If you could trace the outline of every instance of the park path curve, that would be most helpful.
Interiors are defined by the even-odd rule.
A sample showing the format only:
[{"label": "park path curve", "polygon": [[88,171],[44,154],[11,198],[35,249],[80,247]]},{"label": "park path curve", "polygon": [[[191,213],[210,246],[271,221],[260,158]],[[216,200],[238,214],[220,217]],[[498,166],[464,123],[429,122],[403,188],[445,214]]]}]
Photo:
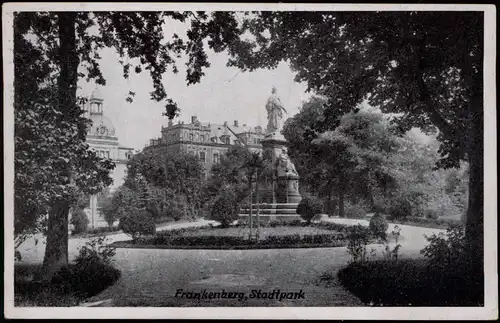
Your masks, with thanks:
[{"label": "park path curve", "polygon": [[[122,272],[122,276],[117,283],[101,293],[87,300],[82,306],[145,306],[168,307],[205,306],[326,306],[330,307],[355,306],[365,306],[362,302],[343,288],[336,277],[338,270],[347,265],[350,258],[345,247],[335,248],[284,249],[252,250],[185,250],[163,249],[117,249],[116,265]],[[405,257],[420,257],[419,251],[426,243],[425,236],[442,230],[400,225],[401,231],[401,254]],[[294,292],[303,291],[305,298],[278,300],[249,298],[253,291],[270,292],[278,289],[282,292]],[[189,299],[189,293],[203,293],[203,291],[216,293],[231,292],[244,293],[248,299]],[[357,224],[368,225],[368,221],[325,217],[324,221],[353,225]],[[333,278],[327,283],[319,279],[324,273]],[[390,225],[389,230],[393,230],[395,225]]]}]

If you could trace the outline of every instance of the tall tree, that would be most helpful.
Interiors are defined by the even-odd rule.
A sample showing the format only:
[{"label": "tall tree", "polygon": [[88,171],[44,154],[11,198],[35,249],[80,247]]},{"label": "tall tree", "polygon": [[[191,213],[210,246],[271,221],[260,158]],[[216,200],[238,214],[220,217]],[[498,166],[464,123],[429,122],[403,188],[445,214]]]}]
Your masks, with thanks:
[{"label": "tall tree", "polygon": [[[325,199],[329,205],[334,196],[339,210],[340,216],[344,216],[344,202],[348,198],[354,201],[360,198],[373,205],[376,188],[387,189],[394,184],[395,178],[391,171],[393,162],[392,157],[397,151],[399,144],[399,140],[392,132],[392,128],[382,113],[365,109],[355,113],[348,113],[340,118],[340,122],[333,120],[332,126],[324,127],[327,116],[326,98],[312,97],[308,102],[304,103],[299,113],[287,121],[282,132],[290,145],[289,152],[300,174],[302,182],[307,189]],[[334,129],[324,131],[330,127]]]},{"label": "tall tree", "polygon": [[[51,64],[42,43],[29,41],[24,37],[30,27],[22,15],[16,15],[14,23],[16,28],[14,43],[15,95],[14,99],[15,133],[15,233],[17,246],[29,233],[44,232],[55,232],[48,240],[49,246],[44,261],[47,277],[67,262],[67,244],[68,222],[67,214],[71,206],[75,203],[80,191],[91,195],[112,182],[108,172],[115,166],[108,160],[100,159],[84,142],[88,120],[82,117],[81,110],[70,106],[67,114],[61,112],[60,106],[69,104],[67,92],[61,92],[58,88],[68,89],[58,74],[52,73]],[[67,213],[62,221],[54,222],[53,219],[59,217],[61,213]],[[49,214],[48,224],[44,215]],[[58,238],[60,243],[54,243]]]},{"label": "tall tree", "polygon": [[[43,70],[37,71],[57,79],[55,90],[56,96],[52,105],[59,121],[57,128],[61,129],[63,123],[69,127],[78,127],[81,114],[81,106],[77,100],[77,79],[94,80],[97,84],[106,85],[99,64],[99,50],[106,47],[115,48],[120,58],[119,63],[122,64],[124,77],[128,78],[131,68],[137,73],[141,73],[143,68],[148,70],[153,82],[152,99],[165,103],[165,114],[170,118],[174,117],[179,111],[176,104],[167,95],[162,82],[162,75],[170,69],[173,73],[177,73],[176,59],[184,52],[188,57],[186,82],[190,84],[198,82],[203,75],[203,68],[209,66],[202,41],[212,33],[217,35],[209,40],[210,47],[215,47],[226,39],[219,34],[220,25],[226,21],[227,13],[214,13],[209,16],[202,12],[56,12],[20,12],[15,15],[14,30],[17,38],[30,43]],[[46,251],[44,261],[47,279],[61,267],[67,265],[68,253],[67,228],[72,188],[77,179],[75,169],[78,162],[69,159],[55,169],[61,190],[66,194],[54,194],[51,198],[52,203],[48,207],[49,214]],[[162,27],[166,19],[191,22],[191,27],[187,34],[187,40],[183,40],[176,34],[169,40],[164,40]],[[33,82],[22,84],[16,80],[16,91],[26,85],[32,86],[31,91],[35,93],[40,84]],[[236,26],[224,25],[233,34],[237,34]],[[85,131],[79,131],[78,136],[81,144],[85,138]],[[132,101],[134,92],[130,91],[126,101]],[[34,78],[33,73],[32,78],[42,83],[48,80]],[[96,185],[106,182],[99,180]]]},{"label": "tall tree", "polygon": [[357,104],[366,98],[385,112],[400,113],[393,119],[403,132],[413,127],[437,129],[441,156],[438,167],[457,167],[460,160],[467,160],[469,164],[469,199],[466,226],[466,236],[469,254],[473,264],[482,264],[484,234],[483,221],[483,49],[483,13],[454,11],[440,12],[416,11],[382,12],[266,12],[246,13],[243,23],[244,38],[233,39],[227,45],[231,58],[229,65],[252,71],[258,68],[274,68],[282,61],[288,61],[296,73],[296,80],[307,82],[309,89],[328,96],[330,112],[337,115],[355,108]]}]

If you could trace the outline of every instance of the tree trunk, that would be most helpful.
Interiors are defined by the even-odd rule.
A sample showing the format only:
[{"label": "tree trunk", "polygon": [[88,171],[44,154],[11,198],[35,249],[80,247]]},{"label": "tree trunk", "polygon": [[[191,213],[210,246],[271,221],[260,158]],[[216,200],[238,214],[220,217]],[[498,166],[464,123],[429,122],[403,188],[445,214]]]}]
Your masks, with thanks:
[{"label": "tree trunk", "polygon": [[465,233],[470,259],[478,271],[482,274],[484,249],[484,217],[483,194],[483,149],[483,119],[482,98],[479,96],[471,100],[471,107],[469,113],[469,137],[467,153],[469,164],[469,184],[468,205],[465,228]]},{"label": "tree trunk", "polygon": [[256,234],[257,240],[259,240],[260,234],[260,201],[259,182],[258,169],[256,172],[256,201],[257,205],[256,216]]},{"label": "tree trunk", "polygon": [[338,202],[339,208],[339,217],[343,218],[344,216],[345,218],[344,201],[344,192],[340,191],[339,190],[338,196],[339,204]]},{"label": "tree trunk", "polygon": [[249,240],[252,240],[253,236],[253,221],[252,217],[253,207],[253,195],[252,180],[253,174],[250,178],[250,196],[249,215]]},{"label": "tree trunk", "polygon": [[70,208],[67,202],[60,202],[53,206],[49,212],[47,237],[45,254],[44,257],[42,271],[42,280],[50,280],[54,274],[62,268],[68,265],[68,216]]},{"label": "tree trunk", "polygon": [[[58,14],[58,20],[60,49],[59,53],[60,73],[58,83],[59,100],[57,109],[62,112],[62,118],[70,121],[80,110],[76,105],[77,76],[78,62],[78,58],[76,50],[76,36],[75,32],[76,12],[62,12]],[[67,201],[57,201],[49,213],[46,249],[43,264],[43,279],[47,280],[51,279],[52,275],[64,266],[68,266],[68,218],[70,206]],[[70,164],[60,171],[67,176],[68,180],[66,184],[70,184],[71,172]]]}]

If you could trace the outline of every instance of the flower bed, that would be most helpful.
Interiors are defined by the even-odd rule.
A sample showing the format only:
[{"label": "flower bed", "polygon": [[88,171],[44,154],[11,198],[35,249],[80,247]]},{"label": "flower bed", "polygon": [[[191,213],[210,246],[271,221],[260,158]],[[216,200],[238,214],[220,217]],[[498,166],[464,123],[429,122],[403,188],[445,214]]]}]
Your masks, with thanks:
[{"label": "flower bed", "polygon": [[185,249],[253,249],[331,247],[347,246],[347,238],[348,226],[331,223],[318,223],[308,224],[301,222],[278,222],[263,224],[260,229],[260,240],[254,241],[249,239],[249,230],[247,226],[241,224],[226,228],[206,226],[161,231],[152,236],[140,237],[135,244],[131,241],[115,242],[112,246],[120,248],[162,248]]}]

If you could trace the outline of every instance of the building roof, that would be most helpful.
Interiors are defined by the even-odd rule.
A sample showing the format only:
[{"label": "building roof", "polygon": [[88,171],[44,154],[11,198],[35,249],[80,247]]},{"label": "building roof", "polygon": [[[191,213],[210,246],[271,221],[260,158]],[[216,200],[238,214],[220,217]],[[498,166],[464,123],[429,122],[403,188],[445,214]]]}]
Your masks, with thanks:
[{"label": "building roof", "polygon": [[90,117],[91,121],[92,119],[92,124],[88,131],[88,135],[95,136],[107,136],[114,137],[115,135],[115,128],[113,124],[110,119],[105,116],[101,114],[92,114]]},{"label": "building roof", "polygon": [[96,87],[92,93],[90,97],[91,101],[93,99],[99,100],[103,100],[103,97],[99,89],[99,88]]}]

